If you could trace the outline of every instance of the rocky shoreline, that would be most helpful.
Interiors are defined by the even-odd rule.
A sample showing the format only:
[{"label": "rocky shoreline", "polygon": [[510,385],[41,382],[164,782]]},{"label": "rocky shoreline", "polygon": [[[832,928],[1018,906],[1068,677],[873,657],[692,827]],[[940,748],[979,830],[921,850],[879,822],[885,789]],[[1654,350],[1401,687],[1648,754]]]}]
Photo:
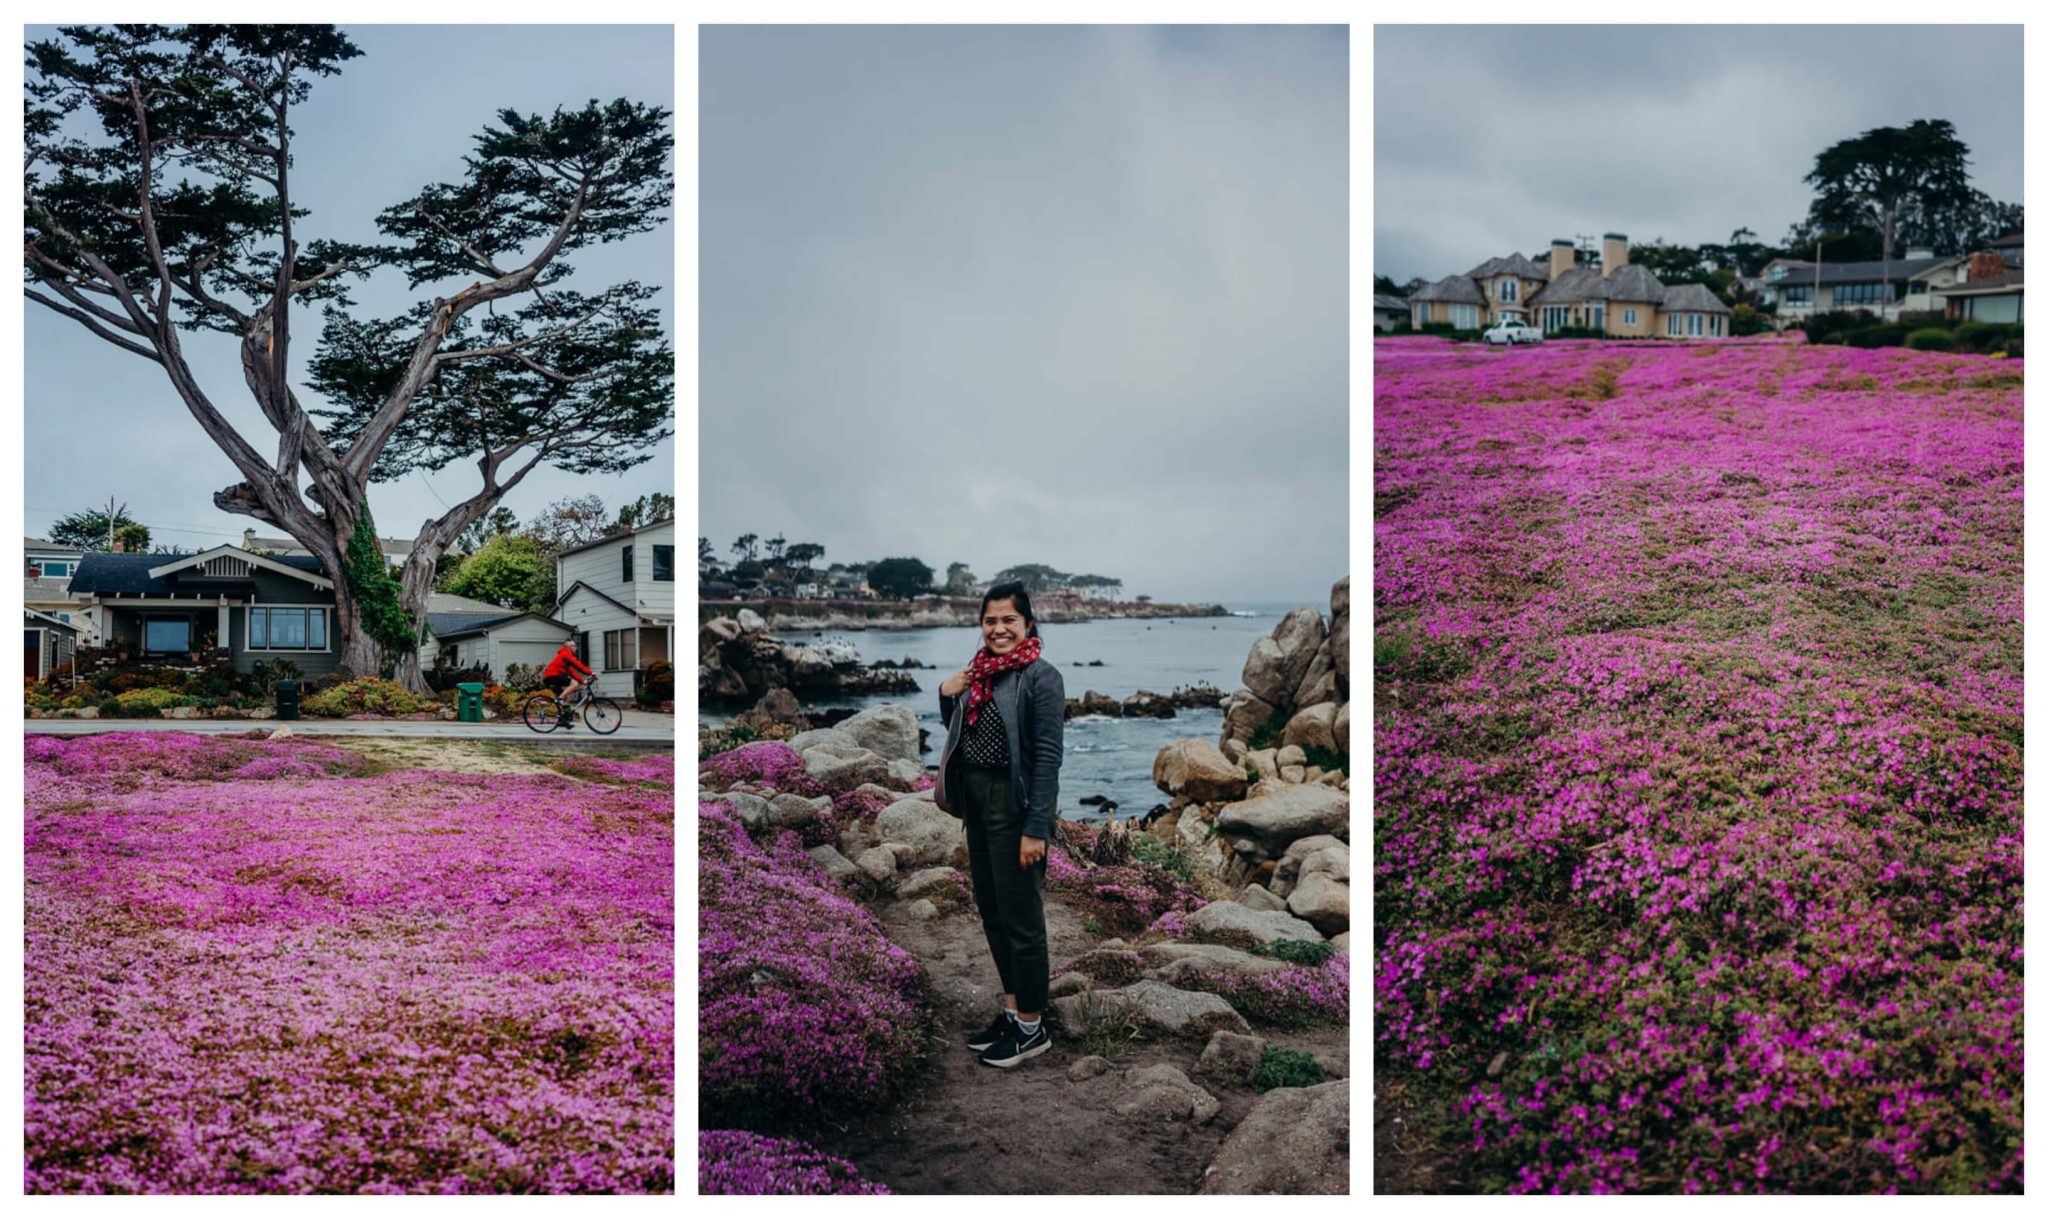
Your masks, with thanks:
[{"label": "rocky shoreline", "polygon": [[[720,617],[750,612],[760,616],[770,629],[811,631],[904,630],[976,626],[980,600],[972,597],[929,602],[845,602],[825,603],[790,600],[749,601],[725,603],[705,602],[700,613]],[[1054,599],[1041,599],[1033,607],[1040,621],[1053,625],[1108,619],[1162,619],[1230,616],[1228,608],[1218,605],[1111,603],[1067,603]],[[821,604],[833,607],[818,613],[803,612]]]},{"label": "rocky shoreline", "polygon": [[826,1149],[900,1192],[1019,1192],[1039,1183],[1003,1177],[1001,1146],[978,1133],[1053,1064],[1078,1140],[1122,1137],[1135,1123],[1152,1138],[1154,1162],[1138,1176],[1105,1164],[1100,1179],[1070,1180],[1062,1192],[1330,1193],[1348,1189],[1348,1062],[1339,1050],[1349,1018],[1348,577],[1333,588],[1328,624],[1314,606],[1297,609],[1252,647],[1241,689],[1228,698],[1222,741],[1174,740],[1154,758],[1153,781],[1171,800],[1144,826],[1063,824],[1048,859],[1047,904],[1054,959],[1054,1053],[1022,1072],[992,1073],[956,1062],[955,1032],[986,1020],[993,974],[972,909],[963,824],[933,804],[915,716],[906,706],[880,705],[829,727],[701,760],[701,800],[832,892],[846,896],[920,962],[936,1055],[902,1059],[901,1069],[921,1077],[920,1102],[885,1120],[891,1098],[879,1094],[866,1134],[838,1136]]}]

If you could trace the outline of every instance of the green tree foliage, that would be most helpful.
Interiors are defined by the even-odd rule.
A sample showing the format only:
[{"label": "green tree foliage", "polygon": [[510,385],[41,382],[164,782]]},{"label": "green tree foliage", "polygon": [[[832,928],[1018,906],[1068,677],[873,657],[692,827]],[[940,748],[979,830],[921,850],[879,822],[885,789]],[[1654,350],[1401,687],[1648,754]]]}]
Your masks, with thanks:
[{"label": "green tree foliage", "polygon": [[807,542],[790,544],[783,553],[782,560],[787,567],[808,571],[814,561],[824,556],[826,548],[819,544]]},{"label": "green tree foliage", "polygon": [[948,565],[946,581],[942,591],[948,594],[957,596],[969,593],[977,582],[968,565],[962,562],[955,562]]},{"label": "green tree foliage", "polygon": [[639,497],[634,501],[621,507],[613,526],[615,531],[620,531],[641,528],[663,520],[672,520],[675,515],[675,501],[672,495],[657,492]]},{"label": "green tree foliage", "polygon": [[447,592],[524,611],[545,612],[552,608],[556,596],[554,559],[537,539],[523,534],[505,534],[492,537],[474,554],[467,558],[449,580]]},{"label": "green tree foliage", "polygon": [[47,541],[88,551],[106,551],[110,549],[110,537],[120,537],[124,528],[141,530],[141,543],[138,547],[124,543],[124,548],[131,551],[148,549],[149,531],[129,515],[124,503],[117,506],[75,512],[59,518],[49,529]]},{"label": "green tree foliage", "polygon": [[150,549],[151,535],[147,527],[138,523],[130,523],[123,525],[117,525],[114,530],[114,541],[127,553],[145,553]]},{"label": "green tree foliage", "polygon": [[1072,578],[1070,574],[1044,564],[1025,564],[1010,567],[996,573],[993,582],[1000,583],[1014,580],[1023,583],[1027,591],[1035,595],[1050,588],[1064,585]]},{"label": "green tree foliage", "polygon": [[1803,180],[1817,189],[1808,220],[1828,230],[1874,233],[1879,237],[1879,258],[1897,258],[1901,221],[1914,214],[1939,215],[1974,207],[1979,196],[1968,182],[1968,149],[1947,120],[1920,120],[1901,127],[1879,127],[1831,145],[1816,156],[1814,168]]},{"label": "green tree foliage", "polygon": [[345,558],[347,581],[359,607],[364,631],[384,650],[387,660],[411,652],[416,646],[415,626],[402,603],[401,589],[382,553],[370,514],[366,511],[359,515]]},{"label": "green tree foliage", "polygon": [[533,517],[522,532],[537,543],[548,556],[601,540],[613,532],[612,518],[601,498],[594,494],[556,500]]},{"label": "green tree foliage", "polygon": [[893,557],[884,559],[872,565],[867,572],[867,583],[881,596],[893,598],[905,598],[930,591],[934,574],[931,568],[916,558]]}]

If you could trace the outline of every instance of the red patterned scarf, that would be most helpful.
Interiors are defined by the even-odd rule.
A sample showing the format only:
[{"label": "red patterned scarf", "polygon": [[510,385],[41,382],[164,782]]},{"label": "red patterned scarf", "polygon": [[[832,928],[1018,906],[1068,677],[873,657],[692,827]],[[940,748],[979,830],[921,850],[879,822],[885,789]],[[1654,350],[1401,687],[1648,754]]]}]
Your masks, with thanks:
[{"label": "red patterned scarf", "polygon": [[1042,639],[1034,636],[1027,638],[1006,654],[996,655],[984,645],[976,654],[968,666],[972,679],[968,694],[969,698],[966,722],[970,727],[975,723],[980,707],[993,698],[992,678],[1002,672],[1024,668],[1039,660],[1042,648]]}]

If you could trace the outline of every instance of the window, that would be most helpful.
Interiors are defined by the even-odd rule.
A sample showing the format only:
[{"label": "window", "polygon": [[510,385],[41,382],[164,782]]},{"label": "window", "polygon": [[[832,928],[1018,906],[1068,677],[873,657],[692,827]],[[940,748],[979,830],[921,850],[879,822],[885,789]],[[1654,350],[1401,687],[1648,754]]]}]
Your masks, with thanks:
[{"label": "window", "polygon": [[153,653],[186,652],[191,651],[189,618],[146,618],[144,625],[144,651]]},{"label": "window", "polygon": [[1516,302],[1518,298],[1518,284],[1516,280],[1509,278],[1498,282],[1498,298],[1505,302]]},{"label": "window", "polygon": [[621,580],[631,583],[634,579],[633,560],[633,547],[630,543],[622,547],[621,553],[622,561]]},{"label": "window", "polygon": [[1478,325],[1478,306],[1467,304],[1454,304],[1450,306],[1451,319],[1454,329],[1476,329]]},{"label": "window", "polygon": [[1691,336],[1699,336],[1703,334],[1703,315],[1698,313],[1688,314],[1687,333]]},{"label": "window", "polygon": [[1814,287],[1810,284],[1803,285],[1789,285],[1783,289],[1782,302],[1789,305],[1811,305]]},{"label": "window", "polygon": [[1899,293],[1902,286],[1896,283],[1889,285],[1878,283],[1854,283],[1834,286],[1833,298],[1835,305],[1866,305],[1893,301],[1899,298]]},{"label": "window", "polygon": [[652,579],[657,582],[674,582],[673,561],[674,545],[654,544],[652,548],[652,560],[653,566]]},{"label": "window", "polygon": [[1624,320],[1625,324],[1632,327],[1637,325],[1637,310],[1633,307],[1624,309]]},{"label": "window", "polygon": [[1914,281],[1909,283],[1907,289],[1908,295],[1924,295],[1928,289],[1928,284],[1923,281]]},{"label": "window", "polygon": [[603,632],[604,655],[603,668],[608,671],[627,670],[637,667],[636,631],[630,629]]},{"label": "window", "polygon": [[38,574],[44,578],[65,578],[70,576],[74,573],[75,564],[69,561],[43,560],[36,564],[39,569]]},{"label": "window", "polygon": [[327,649],[327,610],[321,607],[269,607],[251,607],[248,611],[248,648],[252,650],[288,650],[323,651]]},{"label": "window", "polygon": [[1597,303],[1592,306],[1591,319],[1591,326],[1596,329],[1604,329],[1605,324],[1604,317],[1604,303]]},{"label": "window", "polygon": [[1427,304],[1419,304],[1414,306],[1413,325],[1419,328],[1427,323],[1429,319],[1428,315],[1429,309]]},{"label": "window", "polygon": [[1677,336],[1680,332],[1680,315],[1675,313],[1667,314],[1667,336]]}]

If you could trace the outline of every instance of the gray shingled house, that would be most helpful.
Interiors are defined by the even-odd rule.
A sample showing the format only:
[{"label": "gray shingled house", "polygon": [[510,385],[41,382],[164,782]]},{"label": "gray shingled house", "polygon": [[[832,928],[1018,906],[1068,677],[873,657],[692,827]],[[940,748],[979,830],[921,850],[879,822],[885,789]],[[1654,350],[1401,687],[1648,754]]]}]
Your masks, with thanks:
[{"label": "gray shingled house", "polygon": [[118,648],[134,658],[197,659],[224,650],[237,671],[250,672],[257,662],[290,658],[307,677],[332,672],[339,660],[334,628],[334,586],[311,556],[262,556],[229,545],[190,555],[91,553],[84,555],[68,586],[85,614],[89,646]]}]

